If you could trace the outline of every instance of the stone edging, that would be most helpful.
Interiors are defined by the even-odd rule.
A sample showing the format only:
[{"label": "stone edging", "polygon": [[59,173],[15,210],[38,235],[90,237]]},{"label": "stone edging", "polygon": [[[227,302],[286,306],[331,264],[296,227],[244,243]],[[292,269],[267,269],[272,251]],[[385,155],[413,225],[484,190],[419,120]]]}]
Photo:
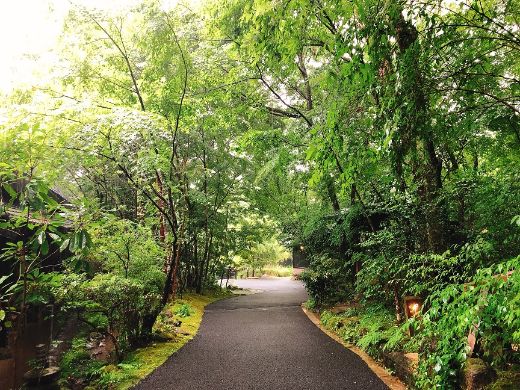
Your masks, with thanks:
[{"label": "stone edging", "polygon": [[308,310],[302,304],[302,310],[313,323],[322,331],[337,342],[341,344],[360,357],[377,376],[392,390],[406,390],[407,388],[397,377],[393,376],[383,367],[367,354],[359,348],[351,345],[347,343],[337,335],[324,327],[321,323],[317,314]]}]

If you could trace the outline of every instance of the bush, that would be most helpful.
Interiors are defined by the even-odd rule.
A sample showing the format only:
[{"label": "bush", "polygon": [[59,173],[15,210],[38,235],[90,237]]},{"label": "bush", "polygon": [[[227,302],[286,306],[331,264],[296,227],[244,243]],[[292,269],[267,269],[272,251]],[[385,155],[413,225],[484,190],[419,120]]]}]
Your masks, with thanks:
[{"label": "bush", "polygon": [[[467,338],[470,331],[474,332],[478,341],[475,355],[483,359],[496,368],[503,367],[506,362],[511,362],[515,359],[510,345],[520,343],[520,256],[512,261],[479,271],[470,285],[451,285],[431,296],[427,302],[430,307],[416,326],[421,330],[421,358],[416,386],[421,388],[450,387],[457,387],[457,374],[466,360],[469,350]],[[501,277],[511,271],[509,278]]]},{"label": "bush", "polygon": [[403,326],[398,326],[395,322],[395,316],[391,310],[379,304],[365,306],[353,307],[340,314],[335,314],[328,311],[323,312],[321,316],[321,321],[327,328],[336,332],[347,342],[358,346],[374,357],[379,358],[383,351],[400,350],[413,351],[416,347],[412,344],[406,330],[407,325]]},{"label": "bush", "polygon": [[121,358],[121,352],[127,347],[139,339],[142,334],[144,317],[152,313],[158,312],[160,305],[160,295],[155,292],[146,291],[144,285],[139,281],[109,274],[99,274],[90,280],[85,280],[84,276],[70,273],[64,280],[62,285],[55,292],[56,299],[62,306],[63,310],[76,312],[79,319],[92,328],[110,337],[115,344],[117,357]]},{"label": "bush", "polygon": [[310,297],[318,308],[325,305],[331,305],[340,301],[348,299],[352,297],[353,287],[351,279],[352,273],[345,261],[338,260],[324,255],[319,256],[314,256],[311,260],[310,268],[301,273],[299,277],[304,283]]},{"label": "bush", "polygon": [[[493,245],[481,235],[472,242],[456,247],[441,254],[427,253],[396,254],[390,255],[375,251],[371,255],[360,253],[353,253],[352,261],[359,261],[362,265],[361,271],[357,274],[356,285],[356,291],[362,295],[364,299],[391,302],[393,298],[392,294],[394,287],[400,296],[413,295],[425,297],[443,289],[451,284],[463,283],[471,279],[479,268],[488,263],[493,253]],[[364,245],[369,246],[374,246],[381,241],[393,239],[389,231],[381,231],[374,234],[370,234]],[[371,253],[371,249],[366,252]]]}]

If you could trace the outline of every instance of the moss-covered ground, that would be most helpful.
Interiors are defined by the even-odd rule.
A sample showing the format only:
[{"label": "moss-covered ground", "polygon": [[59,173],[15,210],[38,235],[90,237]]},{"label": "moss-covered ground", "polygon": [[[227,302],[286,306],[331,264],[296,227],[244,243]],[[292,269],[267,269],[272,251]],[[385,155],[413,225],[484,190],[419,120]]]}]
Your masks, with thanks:
[{"label": "moss-covered ground", "polygon": [[[201,323],[205,307],[211,303],[230,296],[228,291],[214,291],[205,295],[191,294],[184,294],[182,299],[177,299],[174,304],[167,305],[159,317],[154,327],[155,332],[166,341],[157,341],[129,353],[122,362],[117,365],[108,365],[102,368],[100,378],[96,384],[96,388],[101,387],[120,390],[129,389],[151,373],[155,369],[164,363],[170,356],[181,348],[196,335]],[[180,317],[182,312],[189,308],[189,316]],[[175,327],[173,323],[178,320],[182,321],[181,327]]]}]

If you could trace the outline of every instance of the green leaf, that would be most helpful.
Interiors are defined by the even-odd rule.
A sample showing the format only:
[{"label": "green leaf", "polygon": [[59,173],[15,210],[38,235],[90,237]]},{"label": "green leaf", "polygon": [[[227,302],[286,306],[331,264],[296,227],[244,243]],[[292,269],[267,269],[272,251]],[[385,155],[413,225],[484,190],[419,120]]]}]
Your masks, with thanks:
[{"label": "green leaf", "polygon": [[85,247],[91,247],[92,245],[92,240],[90,235],[86,230],[85,233],[85,240],[86,242]]},{"label": "green leaf", "polygon": [[64,252],[66,250],[69,245],[70,239],[65,239],[62,244],[61,243],[59,250],[61,251],[59,252]]},{"label": "green leaf", "polygon": [[10,275],[6,275],[1,277],[0,278],[0,286],[8,279]]},{"label": "green leaf", "polygon": [[4,182],[3,187],[12,199],[15,199],[17,197],[17,193],[10,184],[5,183]]},{"label": "green leaf", "polygon": [[45,238],[45,231],[41,231],[38,235],[37,238],[38,244],[42,245],[45,240],[46,236]]},{"label": "green leaf", "polygon": [[41,254],[45,256],[46,255],[48,254],[49,248],[48,240],[44,239],[44,240],[41,245]]},{"label": "green leaf", "polygon": [[81,249],[82,247],[83,236],[83,232],[81,230],[80,232],[76,232],[74,236],[74,247],[77,249]]}]

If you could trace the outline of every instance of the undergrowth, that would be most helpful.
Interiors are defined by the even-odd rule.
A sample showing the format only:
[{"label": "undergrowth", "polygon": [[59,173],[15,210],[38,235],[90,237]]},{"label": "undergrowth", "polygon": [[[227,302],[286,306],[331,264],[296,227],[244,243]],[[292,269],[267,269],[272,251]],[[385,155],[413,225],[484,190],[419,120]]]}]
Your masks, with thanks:
[{"label": "undergrowth", "polygon": [[[132,387],[166,361],[168,357],[178,350],[196,335],[202,319],[205,306],[217,300],[227,298],[230,294],[227,290],[218,291],[214,290],[207,295],[185,294],[182,299],[177,299],[174,304],[167,304],[157,319],[154,329],[154,341],[144,347],[136,349],[128,353],[119,364],[109,364],[92,358],[87,348],[87,337],[78,337],[73,340],[71,347],[64,355],[61,362],[62,376],[61,384],[65,387],[78,386],[85,387],[89,389],[128,389]],[[180,320],[180,326],[176,326]]]},{"label": "undergrowth", "polygon": [[379,359],[384,351],[403,350],[407,352],[417,352],[418,345],[408,336],[406,325],[396,325],[395,316],[391,310],[379,304],[348,308],[344,313],[336,314],[326,310],[321,314],[321,322],[326,328],[335,332],[348,343],[360,347],[373,357]]}]

